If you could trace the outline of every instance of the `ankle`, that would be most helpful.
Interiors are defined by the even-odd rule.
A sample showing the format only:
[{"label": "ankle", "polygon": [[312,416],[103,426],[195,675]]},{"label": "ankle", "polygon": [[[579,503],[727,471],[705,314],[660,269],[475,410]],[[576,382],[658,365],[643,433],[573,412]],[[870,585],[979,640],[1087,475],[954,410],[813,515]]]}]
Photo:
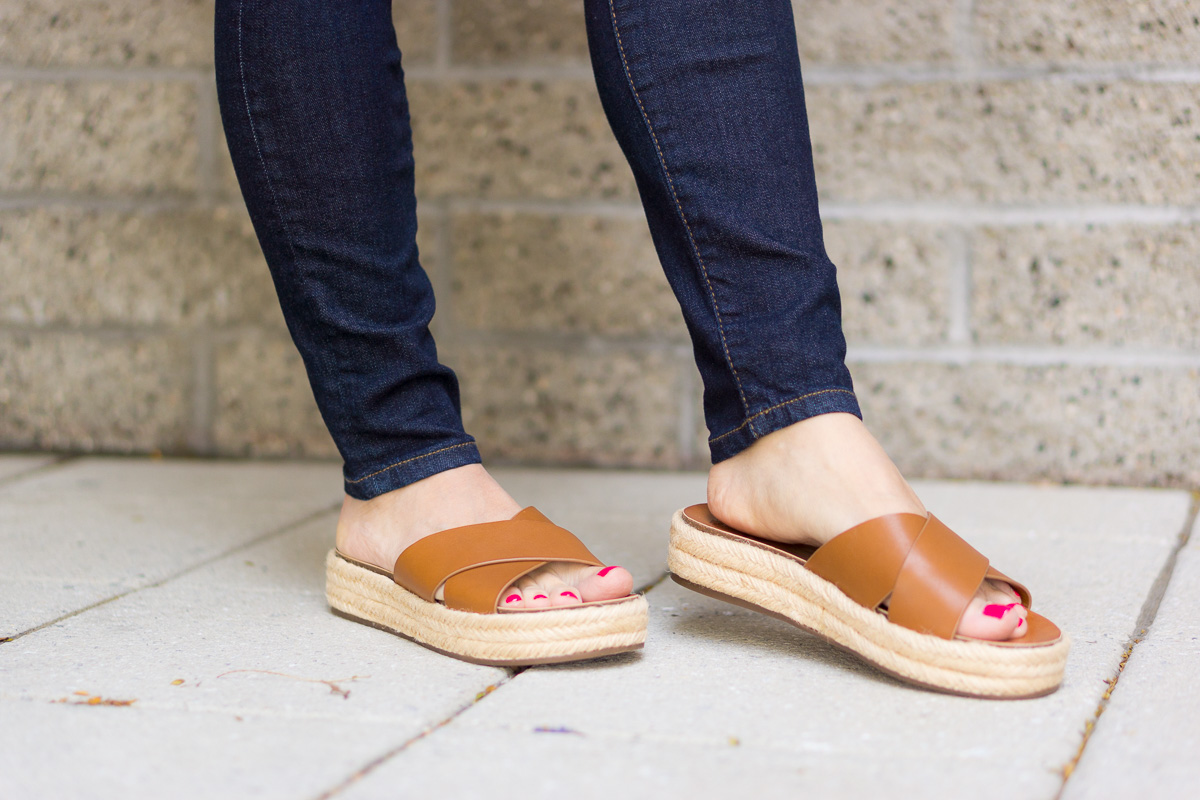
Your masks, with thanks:
[{"label": "ankle", "polygon": [[451,469],[364,501],[345,496],[337,525],[336,543],[339,550],[351,557],[390,569],[401,552],[410,545],[427,535],[460,526],[510,519],[522,508],[479,464],[473,464]]},{"label": "ankle", "polygon": [[739,454],[712,467],[709,474],[708,501],[713,514],[728,524],[749,533],[783,541],[821,544],[840,532],[876,516],[898,512],[924,513],[924,508],[888,456],[858,418],[845,414],[829,414],[811,418],[767,435]]}]

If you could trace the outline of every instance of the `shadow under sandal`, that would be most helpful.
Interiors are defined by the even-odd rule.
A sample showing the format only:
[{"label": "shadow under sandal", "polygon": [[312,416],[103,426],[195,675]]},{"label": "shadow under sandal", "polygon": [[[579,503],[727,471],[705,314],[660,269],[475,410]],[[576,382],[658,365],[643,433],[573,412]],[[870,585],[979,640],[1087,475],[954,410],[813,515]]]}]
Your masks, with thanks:
[{"label": "shadow under sandal", "polygon": [[[593,566],[603,566],[577,538],[529,506],[509,520],[461,527],[432,534],[411,545],[398,557],[392,574],[331,549],[326,559],[328,603],[335,613],[388,630],[439,652],[472,663],[496,666],[516,666],[570,662],[641,649],[645,641],[648,611],[644,597],[634,594],[618,599],[557,608],[497,610],[501,594],[520,578],[550,562],[569,562]],[[444,602],[434,599],[441,588]]]},{"label": "shadow under sandal", "polygon": [[932,515],[894,514],[872,519],[844,532],[818,548],[772,542],[733,529],[714,518],[703,503],[677,512],[672,521],[668,565],[676,581],[698,592],[775,616],[819,635],[899,679],[923,687],[966,696],[1010,699],[1036,697],[1054,692],[1061,683],[1070,642],[1051,621],[1029,610],[1026,635],[1007,641],[979,640],[956,634],[959,619],[985,579],[996,579],[1012,585],[1027,609],[1032,601],[1028,589],[989,567],[989,561]]}]

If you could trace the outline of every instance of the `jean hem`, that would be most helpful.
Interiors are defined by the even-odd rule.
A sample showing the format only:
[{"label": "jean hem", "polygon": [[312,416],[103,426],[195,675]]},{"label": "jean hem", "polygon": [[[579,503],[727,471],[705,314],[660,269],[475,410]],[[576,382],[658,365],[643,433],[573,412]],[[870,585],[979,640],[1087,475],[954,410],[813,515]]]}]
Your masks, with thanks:
[{"label": "jean hem", "polygon": [[852,390],[838,387],[812,391],[769,407],[752,415],[737,428],[709,439],[712,463],[718,463],[740,453],[762,437],[800,421],[823,414],[840,412],[853,414],[861,419],[862,415],[856,396]]},{"label": "jean hem", "polygon": [[475,440],[471,440],[444,446],[423,454],[414,456],[380,468],[358,479],[344,478],[345,493],[356,499],[368,500],[385,493],[406,486],[424,478],[461,466],[481,463],[481,459]]}]

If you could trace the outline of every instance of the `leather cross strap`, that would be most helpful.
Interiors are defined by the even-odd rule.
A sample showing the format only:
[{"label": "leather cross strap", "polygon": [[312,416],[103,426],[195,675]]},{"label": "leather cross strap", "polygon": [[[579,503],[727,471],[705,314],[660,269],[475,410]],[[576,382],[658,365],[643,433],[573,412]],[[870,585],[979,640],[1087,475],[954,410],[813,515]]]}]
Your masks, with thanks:
[{"label": "leather cross strap", "polygon": [[873,609],[887,601],[889,621],[915,631],[952,639],[962,615],[984,580],[995,579],[1012,585],[1027,608],[1031,603],[1030,593],[1025,587],[990,567],[987,559],[932,515],[892,514],[867,521],[838,535],[812,553],[805,564],[808,569],[834,584],[860,605]]},{"label": "leather cross strap", "polygon": [[393,578],[397,584],[428,601],[434,601],[438,588],[443,588],[443,601],[447,607],[477,613],[495,613],[502,592],[520,577],[549,562],[561,561],[597,566],[603,565],[573,534],[551,522],[533,507],[528,507],[509,520],[454,528],[425,537],[404,550],[395,563]]}]

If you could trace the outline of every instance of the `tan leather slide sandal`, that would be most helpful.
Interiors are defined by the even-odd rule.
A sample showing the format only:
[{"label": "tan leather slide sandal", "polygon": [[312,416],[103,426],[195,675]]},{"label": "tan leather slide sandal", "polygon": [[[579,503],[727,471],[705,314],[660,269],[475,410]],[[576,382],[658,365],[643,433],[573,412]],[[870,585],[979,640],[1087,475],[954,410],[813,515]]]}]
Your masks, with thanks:
[{"label": "tan leather slide sandal", "polygon": [[[642,595],[558,608],[497,610],[501,594],[516,580],[551,561],[603,566],[577,538],[530,507],[523,510],[510,520],[455,528],[424,537],[399,555],[392,574],[331,549],[326,559],[328,603],[335,613],[391,631],[434,650],[471,663],[496,666],[518,666],[576,661],[640,649],[646,638],[648,606]],[[443,601],[435,599],[441,589]]]},{"label": "tan leather slide sandal", "polygon": [[1041,696],[1055,691],[1061,683],[1070,642],[1051,621],[1029,610],[1027,633],[1018,639],[998,642],[967,638],[955,633],[960,618],[984,579],[997,579],[1012,585],[1027,609],[1032,601],[1028,590],[990,567],[986,559],[932,515],[893,514],[868,521],[840,534],[820,548],[775,543],[737,531],[716,520],[703,503],[677,512],[672,521],[668,565],[676,581],[696,591],[775,616],[814,633],[847,650],[894,677],[922,687],[971,697],[1016,699]]}]

